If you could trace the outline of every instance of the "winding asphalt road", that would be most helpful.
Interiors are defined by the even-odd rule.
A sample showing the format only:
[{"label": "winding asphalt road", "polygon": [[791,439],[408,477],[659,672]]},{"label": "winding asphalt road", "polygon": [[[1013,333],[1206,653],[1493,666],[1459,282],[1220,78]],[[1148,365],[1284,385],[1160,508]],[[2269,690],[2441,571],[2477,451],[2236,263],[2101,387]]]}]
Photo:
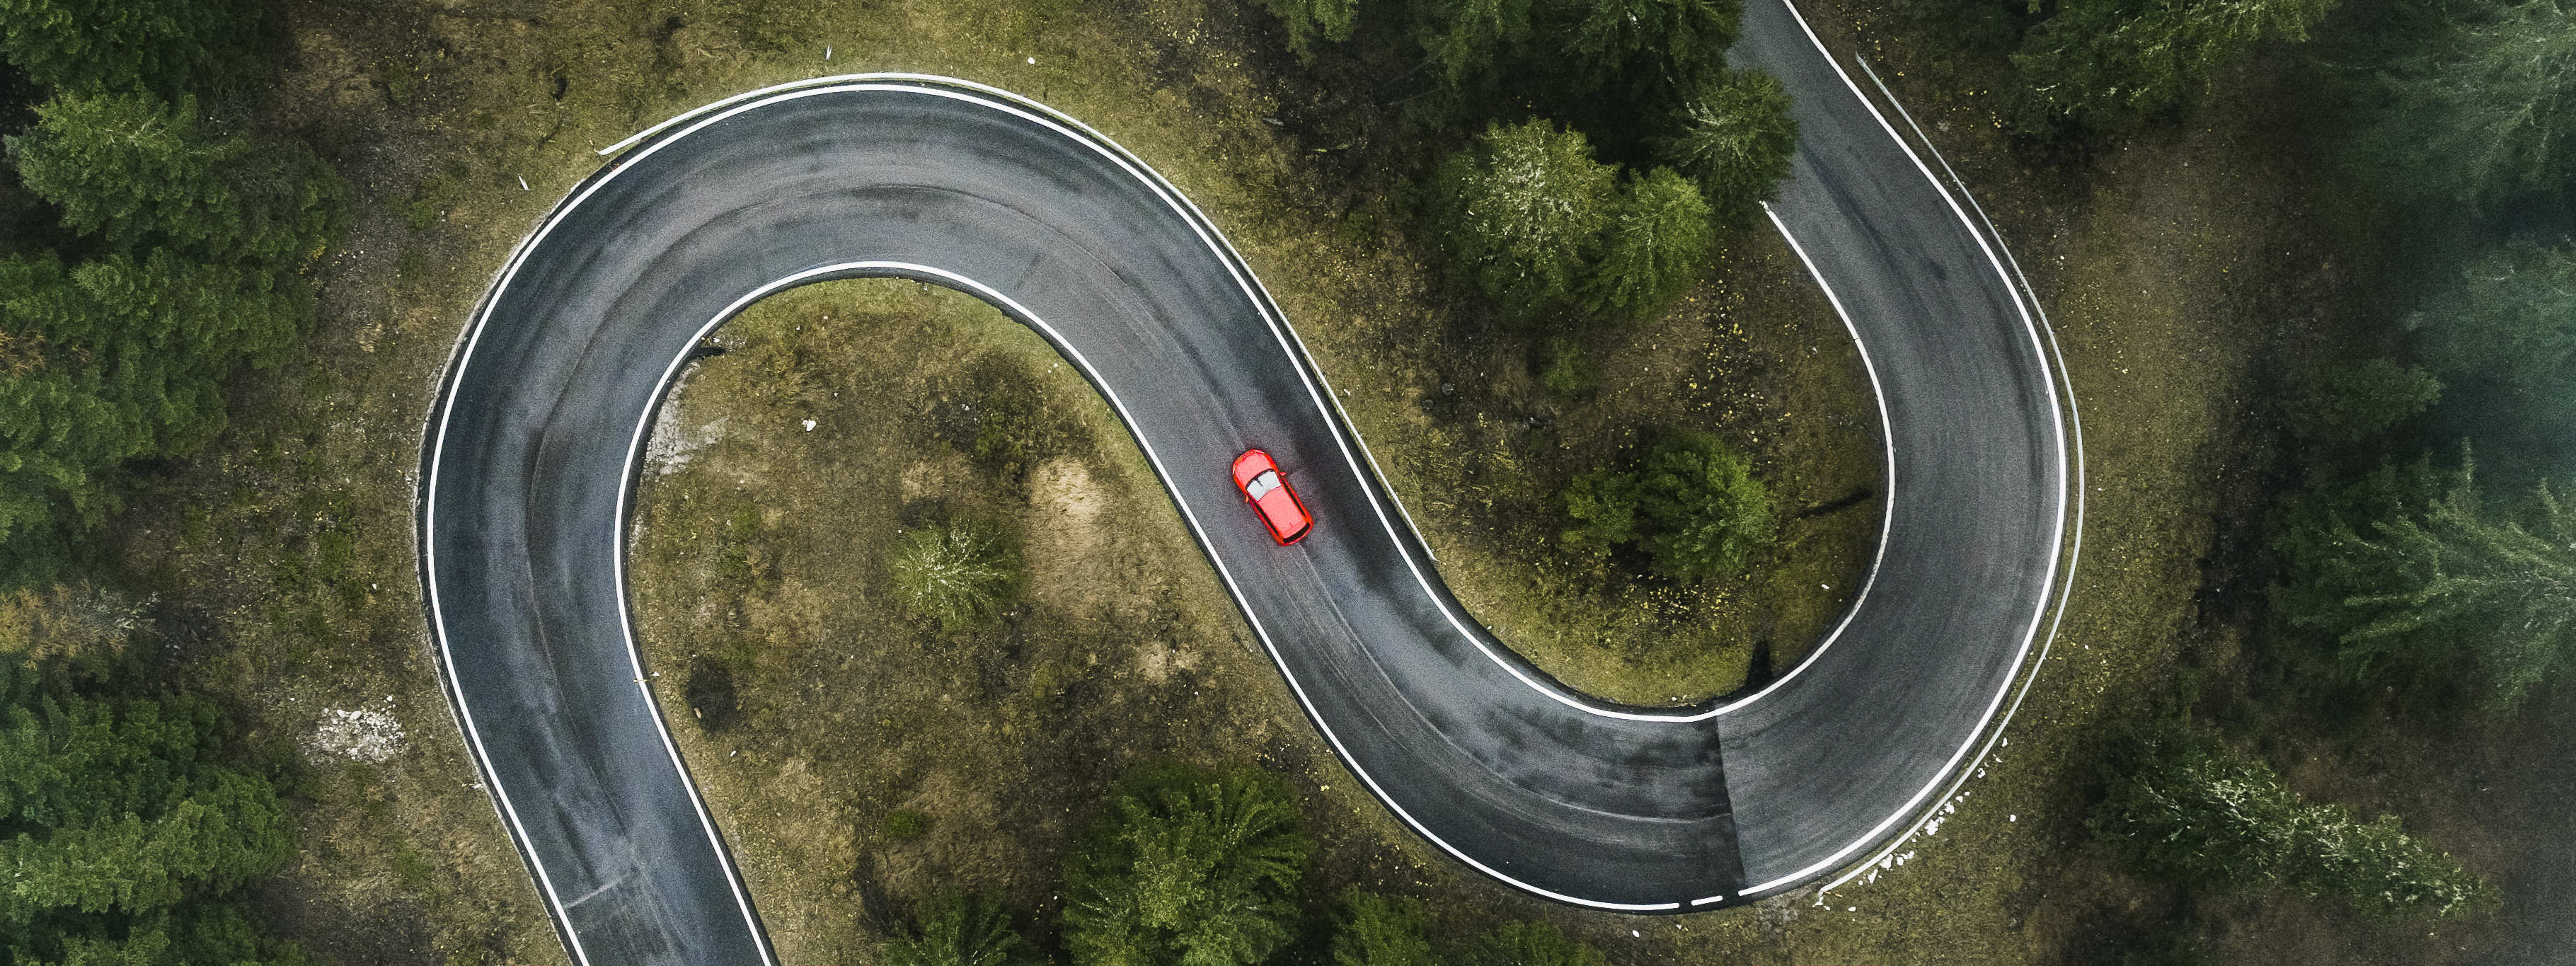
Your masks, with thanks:
[{"label": "winding asphalt road", "polygon": [[[420,504],[424,580],[451,701],[499,807],[578,963],[767,963],[772,957],[754,909],[655,709],[622,594],[623,526],[650,417],[691,345],[764,294],[828,278],[899,275],[979,295],[1049,339],[1115,406],[1314,723],[1389,809],[1452,856],[1509,885],[1568,903],[1633,912],[1678,912],[1747,902],[1829,876],[1911,828],[1989,735],[2049,605],[2066,517],[2068,451],[2041,339],[1985,242],[1777,0],[1756,0],[1734,61],[1780,74],[1797,99],[1802,148],[1773,215],[1831,293],[1873,366],[1889,445],[1883,548],[1867,585],[1830,637],[1763,691],[1718,707],[1625,709],[1566,692],[1494,642],[1452,599],[1292,329],[1216,229],[1170,186],[1104,137],[1020,97],[950,79],[881,75],[814,80],[722,102],[657,129],[581,185],[516,252],[458,348],[429,434]],[[1224,467],[1255,444],[1278,456],[1322,522],[1299,547],[1277,548],[1241,506]]]}]

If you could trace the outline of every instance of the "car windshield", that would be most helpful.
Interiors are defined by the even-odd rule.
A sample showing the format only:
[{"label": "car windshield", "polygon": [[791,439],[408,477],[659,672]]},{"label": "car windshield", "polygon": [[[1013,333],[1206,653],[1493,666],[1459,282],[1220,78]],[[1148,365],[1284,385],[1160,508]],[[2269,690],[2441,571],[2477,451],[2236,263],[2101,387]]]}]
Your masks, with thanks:
[{"label": "car windshield", "polygon": [[1253,500],[1258,500],[1280,485],[1276,472],[1271,470],[1265,470],[1245,485],[1246,494]]}]

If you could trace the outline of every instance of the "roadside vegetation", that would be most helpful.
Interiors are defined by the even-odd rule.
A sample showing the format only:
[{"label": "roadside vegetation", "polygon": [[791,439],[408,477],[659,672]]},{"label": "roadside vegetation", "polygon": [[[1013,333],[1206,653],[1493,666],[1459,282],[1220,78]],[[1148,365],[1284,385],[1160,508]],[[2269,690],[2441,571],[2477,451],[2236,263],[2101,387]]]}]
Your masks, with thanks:
[{"label": "roadside vegetation", "polygon": [[[1802,5],[1832,48],[1866,56],[1994,211],[2064,335],[2093,457],[2085,566],[2058,645],[2004,747],[1933,830],[1841,890],[1663,920],[1552,907],[1485,882],[1411,836],[1334,764],[1203,568],[1170,553],[1189,537],[1096,399],[1010,322],[910,286],[765,305],[722,332],[737,351],[698,363],[639,499],[634,591],[657,694],[790,961],[999,962],[1068,950],[1065,869],[1126,774],[1162,759],[1277,776],[1311,847],[1270,962],[1885,960],[1953,954],[2029,962],[2535,959],[2563,947],[2562,927],[2521,902],[2564,876],[2562,766],[2513,751],[2563,740],[2565,625],[2543,578],[2564,566],[2566,351],[2564,185],[2552,45],[2569,19],[2552,4],[1955,3]],[[95,671],[36,642],[9,727],[44,736],[58,708],[162,721],[162,746],[108,728],[133,771],[274,799],[285,818],[158,871],[129,866],[146,899],[68,914],[29,907],[13,964],[142,951],[146,961],[553,963],[562,952],[438,696],[407,542],[420,421],[467,311],[520,234],[618,138],[677,110],[769,82],[868,68],[946,72],[1030,93],[1100,126],[1172,176],[1241,246],[1320,357],[1469,607],[1507,641],[1577,688],[1641,704],[1699,699],[1784,667],[1840,612],[1871,546],[1879,454],[1865,378],[1841,328],[1757,211],[1795,135],[1770,81],[1723,64],[1728,8],[1695,3],[949,3],[877,10],[735,1],[554,7],[160,4],[92,7],[0,0],[2,178],[0,559],[29,627],[108,619],[135,668]],[[904,603],[896,541],[959,519],[987,523],[1019,554],[962,607]],[[101,800],[0,825],[28,856],[118,840],[125,812]],[[2161,854],[2137,834],[2218,800],[2259,806],[2246,835]],[[861,332],[934,349],[870,362],[824,352]],[[1526,234],[1486,237],[1479,198],[1529,201]],[[1525,170],[1564,187],[1515,199],[1496,178]]]}]

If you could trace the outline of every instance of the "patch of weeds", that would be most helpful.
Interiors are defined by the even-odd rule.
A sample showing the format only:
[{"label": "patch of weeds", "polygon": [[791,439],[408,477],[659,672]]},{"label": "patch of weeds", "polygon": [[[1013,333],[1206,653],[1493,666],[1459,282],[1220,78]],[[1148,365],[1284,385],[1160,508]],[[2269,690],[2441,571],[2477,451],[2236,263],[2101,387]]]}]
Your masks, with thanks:
[{"label": "patch of weeds", "polygon": [[725,546],[719,568],[721,578],[734,582],[756,582],[759,569],[756,565],[756,553],[752,539],[760,534],[761,520],[758,508],[750,504],[741,504],[727,518],[725,533]]},{"label": "patch of weeds", "polygon": [[913,810],[896,810],[886,815],[880,826],[882,833],[888,837],[899,840],[911,840],[926,834],[931,824],[931,817],[922,812]]},{"label": "patch of weeds", "polygon": [[441,218],[457,201],[458,189],[455,181],[444,175],[433,175],[422,180],[411,198],[400,204],[399,210],[407,226],[414,232],[425,232],[437,224]]},{"label": "patch of weeds", "polygon": [[1577,338],[1560,333],[1545,341],[1537,383],[1560,402],[1573,402],[1593,392],[1599,385],[1598,363]]}]

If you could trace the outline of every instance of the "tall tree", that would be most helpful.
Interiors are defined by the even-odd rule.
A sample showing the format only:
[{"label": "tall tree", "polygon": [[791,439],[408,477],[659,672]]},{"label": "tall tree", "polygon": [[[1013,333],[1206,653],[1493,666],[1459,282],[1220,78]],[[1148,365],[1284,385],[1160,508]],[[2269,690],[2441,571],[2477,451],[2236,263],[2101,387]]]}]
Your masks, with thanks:
[{"label": "tall tree", "polygon": [[2429,507],[2422,517],[2404,516],[2377,522],[2375,539],[2350,539],[2350,552],[2395,575],[2400,586],[2384,593],[2354,595],[2345,603],[2374,617],[2345,635],[2347,645],[2367,646],[2427,633],[2452,635],[2475,652],[2489,677],[2486,705],[2497,710],[2516,706],[2537,685],[2560,676],[2576,658],[2576,499],[2556,495],[2544,480],[2532,498],[2532,526],[2486,514],[2465,466],[2460,483]]},{"label": "tall tree", "polygon": [[1657,570],[1686,579],[1724,576],[1740,570],[1772,542],[1775,527],[1766,488],[1753,476],[1750,460],[1711,435],[1687,431],[1668,432],[1648,456],[1637,486],[1639,515],[1648,521],[1640,543],[1655,557]]},{"label": "tall tree", "polygon": [[152,90],[167,96],[249,82],[257,76],[261,5],[253,0],[0,0],[0,56],[21,69],[35,82],[64,92]]},{"label": "tall tree", "polygon": [[2576,312],[2576,244],[2563,236],[2549,241],[2518,236],[2489,249],[2466,266],[2455,283],[2427,301],[2423,310],[2410,317],[2408,325],[2418,332],[2426,361],[2446,377],[2494,379],[2520,392],[2576,389],[2570,379],[2576,372]]},{"label": "tall tree", "polygon": [[170,102],[141,94],[62,94],[38,108],[39,123],[30,133],[5,139],[25,185],[63,209],[66,225],[125,249],[164,246],[198,260],[251,263],[291,272],[315,257],[345,229],[348,206],[346,187],[301,144],[259,142],[242,135],[222,136],[206,131],[192,96]]},{"label": "tall tree", "polygon": [[1288,27],[1291,50],[1303,61],[1312,62],[1314,45],[1318,39],[1337,43],[1350,39],[1357,23],[1359,0],[1263,0],[1265,6]]},{"label": "tall tree", "polygon": [[1656,106],[1675,104],[1690,93],[1719,83],[1726,75],[1724,52],[1740,34],[1741,5],[1737,0],[1569,0],[1564,15],[1572,24],[1561,36],[1574,67],[1573,82],[1590,91],[1617,95]]},{"label": "tall tree", "polygon": [[1602,254],[1586,286],[1585,301],[1595,318],[1622,321],[1641,321],[1659,314],[1705,273],[1714,244],[1711,209],[1691,183],[1668,168],[1659,167],[1624,186],[1607,227]]},{"label": "tall tree", "polygon": [[2355,158],[2389,188],[2407,199],[2462,201],[2498,211],[2530,198],[2564,198],[2576,179],[2576,9],[2566,0],[2472,0],[2458,4],[2398,8],[2419,18],[2393,34],[2403,46],[2349,67],[2357,79]]},{"label": "tall tree", "polygon": [[[191,910],[279,867],[292,854],[292,823],[267,780],[230,765],[231,724],[213,703],[189,695],[145,696],[109,693],[79,683],[65,661],[37,664],[13,653],[0,654],[0,882],[0,932],[13,936],[11,957],[58,958],[81,942],[104,954],[96,944],[202,916]],[[168,937],[181,945],[196,941],[193,927]]]},{"label": "tall tree", "polygon": [[1508,318],[1532,322],[1569,304],[1582,285],[1617,190],[1617,169],[1594,160],[1584,135],[1538,118],[1516,126],[1492,126],[1473,148],[1445,158],[1436,175],[1435,217],[1457,271],[1496,302]]},{"label": "tall tree", "polygon": [[1777,78],[1757,70],[1728,71],[1719,82],[1703,85],[1683,105],[1675,122],[1677,133],[1655,140],[1657,157],[1691,178],[1721,224],[1740,229],[1760,221],[1760,204],[1776,197],[1778,184],[1789,176],[1798,133],[1787,90]]},{"label": "tall tree", "polygon": [[2134,735],[2116,747],[2106,767],[2110,788],[2088,821],[2098,839],[2122,854],[2141,872],[2178,881],[2240,889],[2285,884],[2311,895],[2343,897],[2366,915],[2385,920],[2411,915],[2456,916],[2494,901],[2491,887],[2459,865],[2408,837],[2395,815],[2365,822],[2342,805],[2305,803],[2265,762],[2238,754],[2204,735],[2179,727],[2162,727]]},{"label": "tall tree", "polygon": [[2062,0],[2055,15],[2025,36],[2022,49],[2011,57],[2020,75],[2022,107],[2030,121],[2043,124],[2068,116],[2100,130],[2121,131],[2180,102],[2184,96],[2209,83],[2218,71],[2239,62],[2260,40],[2303,41],[2336,0]]},{"label": "tall tree", "polygon": [[1261,961],[1292,938],[1296,892],[1313,844],[1303,833],[1290,795],[1278,777],[1246,768],[1215,775],[1182,763],[1165,761],[1128,776],[1087,826],[1067,865],[1066,942],[1077,966],[1240,966]]}]

